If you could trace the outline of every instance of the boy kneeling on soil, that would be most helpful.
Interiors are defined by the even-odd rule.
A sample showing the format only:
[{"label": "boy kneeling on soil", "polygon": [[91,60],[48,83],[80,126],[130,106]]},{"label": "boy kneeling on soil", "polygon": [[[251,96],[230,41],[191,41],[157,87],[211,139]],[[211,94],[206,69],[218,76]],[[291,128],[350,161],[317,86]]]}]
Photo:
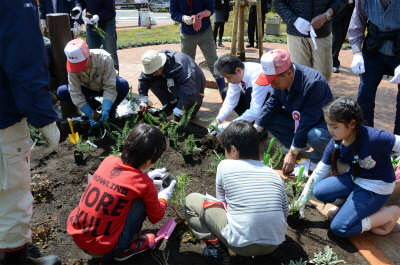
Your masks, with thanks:
[{"label": "boy kneeling on soil", "polygon": [[213,201],[198,193],[189,194],[185,200],[185,216],[191,229],[196,237],[205,241],[207,245],[203,254],[212,261],[221,264],[230,264],[230,257],[226,247],[240,255],[245,256],[265,255],[272,252],[284,241],[287,230],[286,218],[289,212],[288,203],[282,179],[276,172],[259,161],[259,138],[256,131],[250,123],[245,121],[237,121],[230,124],[221,135],[221,141],[225,151],[226,160],[221,161],[217,168],[216,179],[216,196],[219,201]]},{"label": "boy kneeling on soil", "polygon": [[[147,215],[151,223],[157,223],[163,218],[168,201],[173,191],[176,181],[172,180],[168,187],[160,190],[158,194],[152,179],[145,173],[159,158],[166,149],[166,138],[157,127],[142,123],[134,127],[129,133],[123,146],[121,158],[114,156],[107,156],[91,178],[87,187],[81,198],[78,207],[73,210],[68,219],[67,230],[79,247],[94,257],[93,261],[108,261],[112,259],[122,261],[136,254],[148,249],[149,245],[156,237],[152,234],[141,235],[140,230]],[[162,171],[155,170],[149,173],[153,178],[158,175],[162,175]]]}]

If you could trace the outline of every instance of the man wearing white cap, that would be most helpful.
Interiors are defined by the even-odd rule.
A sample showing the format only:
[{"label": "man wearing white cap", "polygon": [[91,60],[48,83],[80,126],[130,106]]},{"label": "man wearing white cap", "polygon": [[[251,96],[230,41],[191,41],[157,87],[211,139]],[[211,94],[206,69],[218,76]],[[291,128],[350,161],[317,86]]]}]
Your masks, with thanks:
[{"label": "man wearing white cap", "polygon": [[148,50],[142,57],[142,61],[143,71],[139,78],[139,93],[141,98],[140,111],[147,111],[148,107],[148,90],[151,90],[161,102],[164,107],[163,109],[169,114],[173,111],[174,115],[179,117],[183,115],[183,110],[190,110],[196,103],[192,116],[193,118],[199,109],[203,101],[205,84],[205,78],[202,71],[192,58],[185,54],[180,52],[170,51],[167,50],[163,51]]},{"label": "man wearing white cap", "polygon": [[[110,54],[104,50],[100,49],[89,49],[88,45],[81,39],[75,39],[67,43],[64,51],[67,58],[68,84],[59,87],[57,91],[57,95],[63,102],[73,103],[88,117],[91,126],[99,126],[100,122],[115,118],[116,109],[120,103],[126,96],[129,91],[129,85],[127,81],[121,77],[117,77],[117,72],[114,68],[114,63]],[[99,122],[95,120],[95,115],[93,116],[95,106],[88,102],[94,102],[90,99],[98,96],[103,96],[101,115]]]},{"label": "man wearing white cap", "polygon": [[316,164],[322,156],[326,145],[331,138],[323,117],[322,107],[332,99],[332,93],[326,79],[317,71],[311,68],[291,62],[289,51],[277,49],[270,51],[262,56],[261,61],[263,71],[255,82],[259,85],[266,85],[271,84],[273,92],[270,98],[266,101],[260,114],[255,122],[255,126],[258,132],[261,132],[264,128],[271,132],[285,147],[290,148],[288,153],[285,157],[282,171],[287,174],[291,173],[294,168],[298,152],[306,148],[308,143],[313,149],[310,155],[310,161]]}]

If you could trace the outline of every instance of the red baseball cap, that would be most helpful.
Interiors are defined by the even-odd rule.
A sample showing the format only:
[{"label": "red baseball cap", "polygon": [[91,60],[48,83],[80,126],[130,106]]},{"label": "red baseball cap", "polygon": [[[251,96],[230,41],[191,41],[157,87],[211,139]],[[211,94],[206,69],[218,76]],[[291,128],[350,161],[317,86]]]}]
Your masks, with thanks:
[{"label": "red baseball cap", "polygon": [[280,49],[276,49],[268,52],[264,54],[261,58],[260,62],[262,67],[263,73],[261,73],[255,82],[261,86],[265,86],[271,84],[276,78],[280,74],[284,72],[289,69],[292,63],[291,61],[289,52],[286,50]]},{"label": "red baseball cap", "polygon": [[81,72],[85,69],[90,53],[90,51],[88,45],[80,38],[69,41],[65,47],[64,52],[67,58],[66,67],[68,72],[74,73],[77,72]]}]

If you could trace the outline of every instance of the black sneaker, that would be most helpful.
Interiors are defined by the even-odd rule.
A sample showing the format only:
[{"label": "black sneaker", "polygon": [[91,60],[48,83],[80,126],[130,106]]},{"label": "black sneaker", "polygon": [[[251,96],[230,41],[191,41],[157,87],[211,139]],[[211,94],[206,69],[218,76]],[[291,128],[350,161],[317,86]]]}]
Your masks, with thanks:
[{"label": "black sneaker", "polygon": [[339,67],[333,67],[332,70],[333,73],[339,73],[340,72]]},{"label": "black sneaker", "polygon": [[203,249],[203,255],[207,260],[208,262],[212,264],[225,265],[230,265],[231,263],[231,258],[228,250],[225,245],[218,241],[214,243],[209,242],[205,242],[207,246]]},{"label": "black sneaker", "polygon": [[246,46],[246,48],[253,48],[255,46],[252,44],[248,43]]},{"label": "black sneaker", "polygon": [[219,42],[218,43],[218,47],[225,47],[225,46],[221,41]]}]

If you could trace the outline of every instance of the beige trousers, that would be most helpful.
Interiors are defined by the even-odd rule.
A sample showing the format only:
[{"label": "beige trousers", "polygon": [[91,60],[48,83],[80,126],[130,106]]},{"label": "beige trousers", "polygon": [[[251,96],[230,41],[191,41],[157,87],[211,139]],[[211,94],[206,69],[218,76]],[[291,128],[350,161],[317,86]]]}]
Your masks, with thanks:
[{"label": "beige trousers", "polygon": [[7,128],[0,130],[0,249],[13,249],[22,246],[31,239],[30,221],[32,214],[32,206],[33,198],[30,191],[30,142],[29,130],[25,119],[22,119],[21,121]]},{"label": "beige trousers", "polygon": [[212,207],[205,209],[203,207],[203,203],[205,200],[205,196],[198,193],[190,193],[185,199],[185,203],[184,207],[185,213],[185,217],[194,235],[200,239],[211,239],[217,236],[222,243],[234,252],[242,256],[251,256],[266,255],[274,251],[278,247],[274,245],[268,245],[252,244],[247,246],[241,247],[230,246],[220,232],[227,224],[226,210],[220,207]]},{"label": "beige trousers", "polygon": [[291,58],[292,62],[307,66],[315,69],[324,75],[328,82],[331,76],[333,62],[332,55],[332,36],[330,35],[326,37],[320,38],[316,38],[316,41],[318,48],[316,51],[311,38],[303,37],[296,36],[288,34],[287,37],[288,48]]}]

